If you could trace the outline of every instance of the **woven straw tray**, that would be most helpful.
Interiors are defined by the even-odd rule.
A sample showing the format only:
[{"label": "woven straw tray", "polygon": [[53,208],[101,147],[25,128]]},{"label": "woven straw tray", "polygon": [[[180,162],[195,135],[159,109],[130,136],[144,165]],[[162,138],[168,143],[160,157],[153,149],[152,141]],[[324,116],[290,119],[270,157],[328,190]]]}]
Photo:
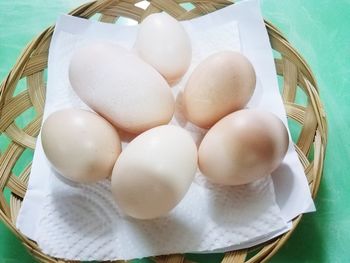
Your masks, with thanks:
[{"label": "woven straw tray", "polygon": [[[42,253],[35,242],[27,238],[18,231],[15,226],[16,219],[26,192],[31,166],[31,161],[19,176],[14,175],[13,169],[20,157],[26,149],[34,150],[36,141],[40,128],[45,100],[46,74],[49,46],[54,27],[49,27],[36,38],[27,46],[6,78],[2,82],[0,92],[0,134],[9,138],[10,142],[0,157],[0,217],[39,262],[74,262],[52,258]],[[327,128],[324,110],[319,97],[317,85],[311,70],[302,58],[276,28],[266,21],[266,26],[272,47],[274,50],[277,73],[280,77],[280,88],[290,125],[298,128],[300,132],[294,137],[295,148],[303,165],[313,198],[316,196],[321,179],[327,136]],[[165,11],[179,20],[184,20],[203,15],[232,4],[232,1],[222,0],[195,0],[191,1],[175,0],[150,0],[150,5],[144,10],[134,5],[141,0],[100,0],[83,5],[74,10],[69,14],[89,19],[96,14],[102,22],[114,23],[121,17],[127,17],[140,22],[148,15],[156,12]],[[229,252],[225,253],[222,263],[258,262],[267,261],[287,240],[301,219],[301,215],[293,220],[293,229],[273,240],[253,248]],[[31,107],[37,115],[23,129],[18,127],[15,122],[16,118]],[[157,262],[170,262],[174,263],[189,262],[183,255],[171,255],[152,258]],[[20,80],[25,80],[26,86],[23,91],[15,95],[15,91]],[[179,4],[191,2],[194,7],[191,11],[187,11]],[[11,192],[9,200],[5,198],[4,192],[5,188]],[[300,93],[306,98],[303,103],[299,103],[299,98]]]}]

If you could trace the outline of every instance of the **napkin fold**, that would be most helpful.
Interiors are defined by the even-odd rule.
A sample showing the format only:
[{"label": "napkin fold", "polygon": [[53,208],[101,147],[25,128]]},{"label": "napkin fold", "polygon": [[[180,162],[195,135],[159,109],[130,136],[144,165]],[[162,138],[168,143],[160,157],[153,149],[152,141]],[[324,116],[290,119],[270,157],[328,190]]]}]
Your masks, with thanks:
[{"label": "napkin fold", "polygon": [[[208,182],[198,171],[194,181],[185,197],[175,209],[165,217],[153,220],[136,220],[125,216],[114,203],[110,189],[110,182],[105,180],[92,185],[79,184],[66,181],[52,169],[45,156],[39,138],[36,148],[28,188],[17,221],[17,226],[23,234],[36,241],[44,253],[55,257],[76,260],[104,260],[129,259],[173,253],[221,251],[248,247],[269,239],[290,229],[289,221],[298,214],[314,210],[313,204],[303,170],[291,143],[287,156],[273,180],[270,176],[248,185],[229,187],[214,185]],[[185,83],[193,69],[197,64],[209,55],[220,50],[236,50],[246,55],[253,63],[257,76],[257,87],[248,107],[262,108],[274,113],[287,123],[283,104],[279,93],[271,50],[263,20],[261,16],[258,0],[247,0],[193,20],[182,22],[191,39],[193,50],[193,57],[191,66],[184,78],[171,89],[180,102],[171,124],[183,127],[189,131],[198,144],[206,131],[187,122],[182,113],[180,97]],[[44,119],[51,113],[62,108],[73,107],[89,109],[74,92],[70,86],[68,78],[68,67],[70,58],[74,51],[87,43],[102,39],[116,43],[131,50],[135,40],[138,26],[126,26],[101,23],[68,16],[61,16],[58,20],[49,50],[48,79]],[[287,183],[292,181],[291,190],[286,188]],[[276,188],[277,202],[273,185],[282,187]],[[127,147],[127,142],[123,142],[123,147]]]}]

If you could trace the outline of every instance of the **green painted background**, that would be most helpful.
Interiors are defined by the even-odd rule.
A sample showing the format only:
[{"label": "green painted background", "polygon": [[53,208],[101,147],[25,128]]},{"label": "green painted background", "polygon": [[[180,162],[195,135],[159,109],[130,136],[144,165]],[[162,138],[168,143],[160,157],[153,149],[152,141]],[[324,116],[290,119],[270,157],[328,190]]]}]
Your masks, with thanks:
[{"label": "green painted background", "polygon": [[[350,144],[348,139],[350,132],[350,0],[261,0],[264,17],[278,27],[308,62],[316,76],[320,89],[321,97],[325,105],[329,124],[329,141],[326,158],[324,175],[316,202],[318,213],[305,215],[299,226],[291,238],[272,260],[272,262],[320,262],[348,262],[350,254],[350,158]],[[0,79],[3,79],[13,65],[20,52],[29,41],[46,27],[53,24],[59,14],[66,12],[84,2],[83,0],[57,0],[53,1],[37,0],[28,1],[22,0],[0,0]],[[28,263],[35,262],[16,238],[0,223],[0,263]],[[190,258],[201,259],[201,262],[219,262],[221,255],[203,256],[197,256],[189,255]],[[3,139],[0,143],[0,150],[4,147]],[[32,153],[28,153],[26,158],[30,158]]]}]

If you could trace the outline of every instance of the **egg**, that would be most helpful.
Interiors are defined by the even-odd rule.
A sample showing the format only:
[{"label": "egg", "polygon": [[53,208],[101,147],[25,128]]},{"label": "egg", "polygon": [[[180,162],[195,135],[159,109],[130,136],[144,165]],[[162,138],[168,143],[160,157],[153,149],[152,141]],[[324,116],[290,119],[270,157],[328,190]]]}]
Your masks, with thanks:
[{"label": "egg", "polygon": [[240,185],[249,183],[268,175],[278,167],[286,154],[289,142],[289,137],[287,129],[281,120],[276,116],[266,111],[251,109],[244,109],[233,113],[223,118],[210,129],[201,142],[198,153],[199,157],[199,168],[204,175],[210,180],[215,183],[227,185]]},{"label": "egg", "polygon": [[72,181],[82,183],[92,183],[101,180],[110,176],[117,158],[121,151],[121,143],[117,132],[113,126],[103,118],[92,112],[77,109],[69,108],[52,113],[44,122],[42,127],[41,134],[42,147],[48,160],[59,173],[66,178]]},{"label": "egg", "polygon": [[147,16],[140,25],[135,45],[135,49],[141,58],[156,69],[166,78],[168,82],[173,82],[182,77],[190,66],[192,53],[191,42],[187,33],[181,24],[174,18],[166,13],[158,13]]},{"label": "egg", "polygon": [[104,42],[96,42],[80,48],[72,56],[69,67],[69,79],[72,87],[80,98],[89,106],[105,118],[115,126],[128,132],[136,134],[146,130],[169,122],[174,112],[175,104],[174,98],[168,85],[164,78],[152,67],[139,58],[134,54],[115,44]]},{"label": "egg", "polygon": [[243,55],[237,52],[231,51],[220,51],[211,55],[201,62],[193,71],[184,89],[184,101],[185,113],[189,121],[202,128],[209,128],[221,118],[234,111],[242,109],[247,104],[254,92],[256,81],[255,71],[249,60]]},{"label": "egg", "polygon": [[151,219],[166,215],[170,211],[180,202],[188,190],[192,182],[197,169],[197,148],[190,134],[185,130],[177,126],[168,125],[164,125],[149,130],[136,137],[122,152],[117,161],[113,170],[112,179],[112,192],[117,204],[124,213],[132,217],[139,219]]}]

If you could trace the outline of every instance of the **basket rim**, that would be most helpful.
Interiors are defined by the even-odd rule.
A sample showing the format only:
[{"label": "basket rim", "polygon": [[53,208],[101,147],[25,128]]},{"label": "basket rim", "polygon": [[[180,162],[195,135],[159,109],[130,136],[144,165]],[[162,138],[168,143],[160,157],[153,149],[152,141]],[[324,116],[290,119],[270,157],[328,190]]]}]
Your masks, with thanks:
[{"label": "basket rim", "polygon": [[[309,94],[313,98],[315,102],[312,106],[316,109],[315,113],[317,120],[317,129],[314,136],[315,138],[319,135],[319,142],[322,146],[321,156],[320,160],[321,162],[317,177],[314,186],[314,191],[312,191],[313,200],[316,197],[322,176],[324,158],[328,134],[326,116],[325,111],[318,93],[318,86],[316,80],[312,71],[308,64],[305,60],[288,41],[286,37],[271,23],[265,20],[264,20],[269,36],[274,36],[278,38],[281,43],[287,47],[300,62],[310,79],[310,85],[314,87],[314,91]],[[0,120],[2,116],[3,105],[6,101],[5,91],[7,87],[19,79],[15,71],[22,73],[31,54],[37,45],[39,45],[43,40],[51,37],[55,26],[51,26],[47,28],[30,42],[19,56],[18,59],[6,77],[5,77],[0,86]],[[16,227],[16,226],[6,214],[0,208],[0,217],[7,226],[22,242],[32,254],[36,255],[37,254],[51,263],[52,258],[42,253],[35,241],[33,241],[24,236]],[[293,219],[293,225],[292,229],[274,239],[258,245],[260,247],[266,243],[265,253],[268,255],[262,260],[267,260],[271,258],[287,240],[295,230],[302,217],[302,214]],[[80,6],[68,13],[68,14],[88,19],[92,14],[102,6],[107,5],[114,0],[98,0],[93,2],[87,3]],[[229,253],[239,253],[240,249]]]}]

